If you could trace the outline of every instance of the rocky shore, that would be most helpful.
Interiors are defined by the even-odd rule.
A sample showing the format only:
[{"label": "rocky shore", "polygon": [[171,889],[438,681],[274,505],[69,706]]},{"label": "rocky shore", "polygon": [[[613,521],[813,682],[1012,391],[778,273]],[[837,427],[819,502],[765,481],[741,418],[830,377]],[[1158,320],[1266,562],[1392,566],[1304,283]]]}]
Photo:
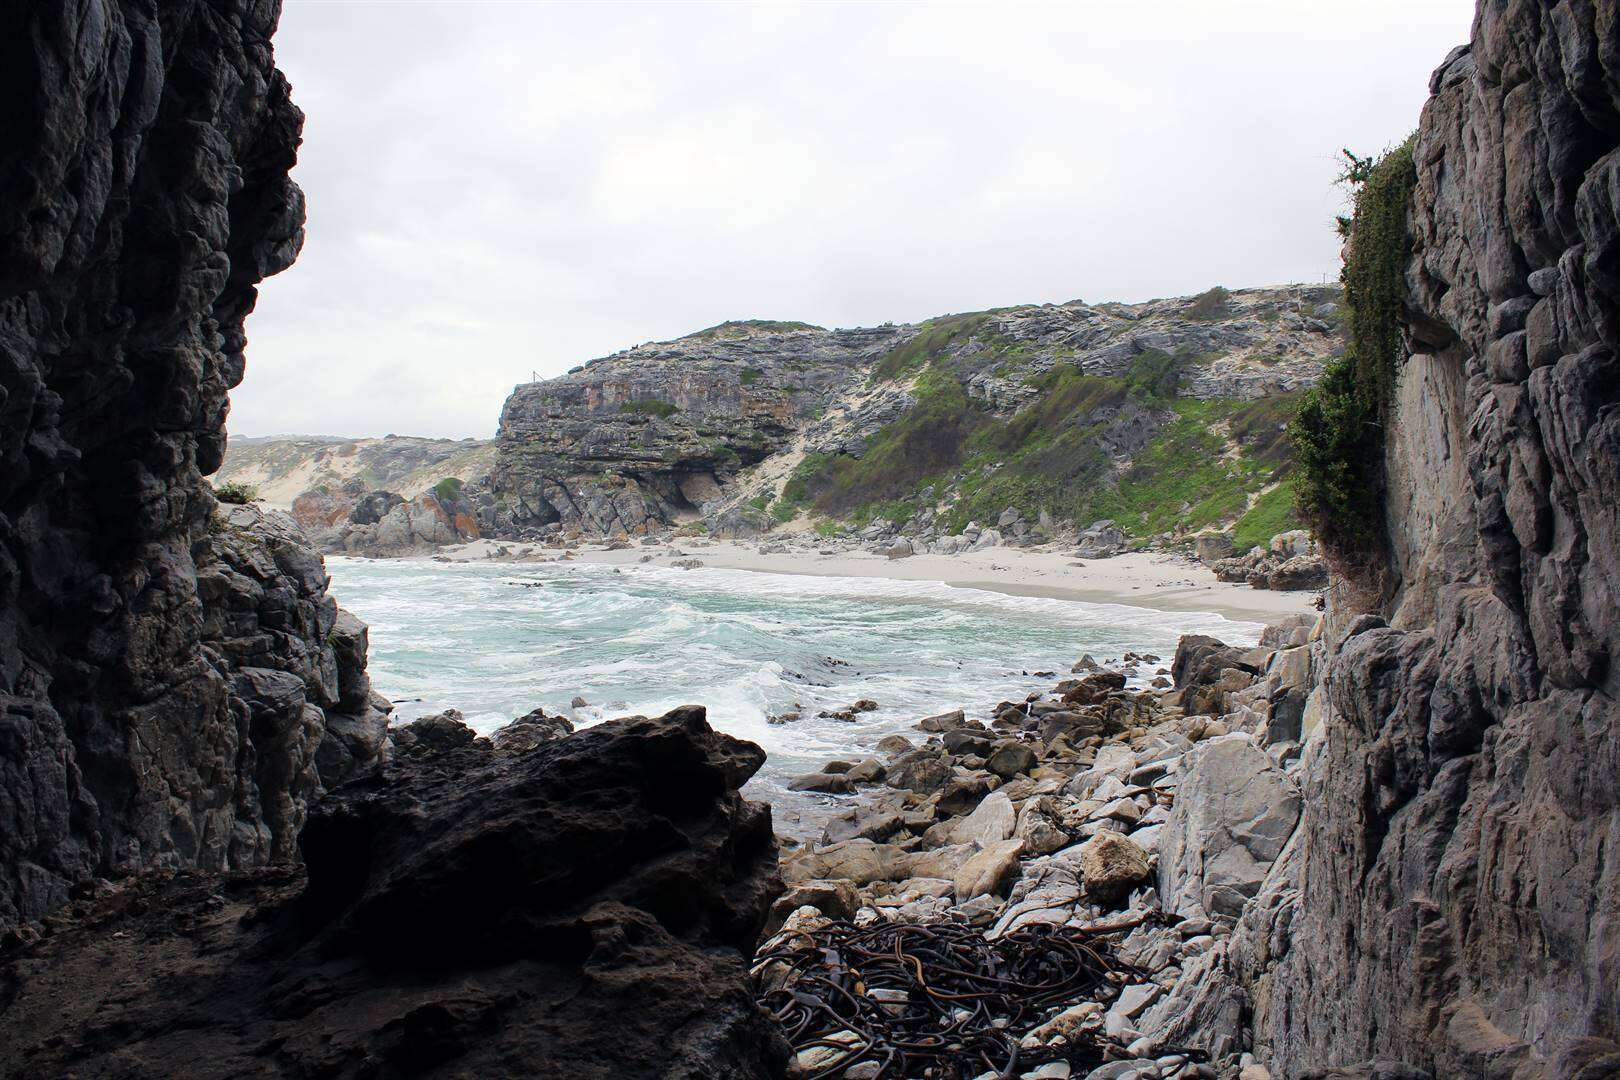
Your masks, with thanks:
[{"label": "rocky shore", "polygon": [[[931,1063],[958,1068],[989,1043],[987,1076],[1122,1078],[1237,1077],[1254,1080],[1270,1075],[1254,1061],[1242,1009],[1231,1008],[1187,1026],[1183,1001],[1196,992],[1200,965],[1219,953],[1275,863],[1284,857],[1302,812],[1301,760],[1322,746],[1320,702],[1313,677],[1323,651],[1312,619],[1301,617],[1269,628],[1262,646],[1240,650],[1203,637],[1184,637],[1173,658],[1129,655],[1103,664],[1084,656],[1070,679],[978,718],[952,712],[918,720],[915,737],[887,737],[872,758],[831,761],[793,786],[847,803],[819,839],[782,857],[787,890],[774,904],[755,974],[767,1004],[806,994],[828,998],[829,970],[848,960],[804,961],[795,951],[821,949],[840,928],[903,925],[975,933],[974,947],[990,950],[1033,932],[1060,934],[1110,958],[1106,973],[1085,993],[1068,993],[1043,1010],[1020,1009],[1017,996],[981,1015],[947,1013],[923,1028],[912,1014],[928,1003],[927,972],[865,990],[877,1004],[826,1003],[850,1024],[818,1023],[799,1031],[792,1075],[905,1076],[891,1056],[931,1034],[958,1047]],[[1026,1069],[1002,1070],[1007,1060],[1028,1062]]]}]

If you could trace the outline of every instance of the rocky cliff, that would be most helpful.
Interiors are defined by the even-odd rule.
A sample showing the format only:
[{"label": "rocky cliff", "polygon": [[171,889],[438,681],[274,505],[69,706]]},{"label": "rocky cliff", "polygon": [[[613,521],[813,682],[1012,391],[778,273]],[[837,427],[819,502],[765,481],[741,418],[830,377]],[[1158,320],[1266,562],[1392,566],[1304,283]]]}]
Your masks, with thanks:
[{"label": "rocky cliff", "polygon": [[243,867],[289,858],[312,795],[378,751],[383,721],[364,677],[365,630],[327,597],[323,567],[296,539],[296,528],[248,509],[221,513],[202,478],[222,461],[227,392],[244,377],[244,325],[261,279],[290,265],[302,242],[303,196],[289,179],[302,121],[267,44],[280,8],[272,2],[161,3],[89,0],[82,3],[10,3],[0,11],[0,319],[0,927],[43,915],[64,903],[75,883],[155,867]]},{"label": "rocky cliff", "polygon": [[519,386],[505,404],[488,492],[494,499],[491,532],[509,536],[552,524],[598,535],[637,534],[698,518],[713,532],[759,532],[803,514],[862,522],[883,515],[900,531],[928,542],[961,534],[971,521],[995,522],[1006,509],[1046,530],[1115,516],[1130,537],[1233,525],[1255,510],[1249,529],[1239,529],[1245,548],[1291,526],[1283,425],[1298,396],[1339,349],[1337,289],[1292,287],[1206,294],[1140,304],[1040,305],[944,317],[920,324],[834,331],[793,323],[730,323],[671,342],[644,345],[590,363],[554,380]]},{"label": "rocky cliff", "polygon": [[1398,366],[1384,455],[1389,578],[1371,611],[1340,603],[1332,620],[1329,735],[1306,817],[1297,946],[1273,984],[1270,1037],[1283,1064],[1394,1057],[1442,1075],[1574,1076],[1584,1061],[1620,1053],[1620,861],[1620,671],[1612,656],[1620,626],[1620,112],[1620,13],[1612,3],[1486,3],[1480,4],[1470,46],[1455,51],[1435,74],[1413,150],[1416,178],[1409,214],[1412,249],[1405,276],[1409,352]]},{"label": "rocky cliff", "polygon": [[[1189,971],[1174,1001],[1180,1031],[1246,1016],[1258,1050],[1283,1077],[1341,1064],[1389,1077],[1592,1077],[1620,1075],[1620,863],[1620,672],[1612,652],[1620,630],[1620,362],[1620,14],[1613,3],[1485,3],[1480,5],[1471,40],[1439,67],[1413,144],[1387,160],[1410,173],[1395,217],[1405,237],[1389,283],[1404,333],[1387,372],[1358,364],[1359,389],[1383,396],[1383,437],[1370,485],[1381,511],[1370,559],[1345,528],[1328,553],[1340,567],[1318,651],[1325,678],[1307,713],[1302,823],[1229,942]],[[1377,303],[1376,289],[1349,303]]]},{"label": "rocky cliff", "polygon": [[643,533],[711,501],[740,471],[780,450],[803,424],[840,395],[904,335],[895,328],[831,332],[802,324],[726,324],[671,343],[647,345],[592,362],[558,379],[519,386],[507,400],[500,419],[497,463],[490,482],[515,528],[560,523],[598,534]]}]

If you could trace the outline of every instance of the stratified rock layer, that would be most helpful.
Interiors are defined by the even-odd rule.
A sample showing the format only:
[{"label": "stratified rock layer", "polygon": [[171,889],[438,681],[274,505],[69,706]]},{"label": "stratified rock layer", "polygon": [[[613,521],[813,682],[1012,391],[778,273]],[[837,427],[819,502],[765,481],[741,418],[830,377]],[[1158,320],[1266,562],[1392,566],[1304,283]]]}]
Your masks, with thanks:
[{"label": "stratified rock layer", "polygon": [[1375,613],[1332,612],[1328,734],[1308,787],[1292,945],[1256,1002],[1258,1035],[1285,1076],[1323,1065],[1393,1058],[1446,1077],[1615,1075],[1620,1047],[1620,767],[1620,451],[1620,14],[1612,2],[1513,3],[1481,3],[1470,47],[1455,51],[1435,75],[1415,145],[1414,254],[1407,273],[1413,352],[1400,367],[1387,453],[1393,594]]},{"label": "stratified rock layer", "polygon": [[[320,564],[281,526],[253,514],[221,516],[202,476],[221,464],[228,390],[243,379],[244,319],[255,303],[257,281],[290,265],[302,242],[303,198],[289,178],[302,120],[268,46],[280,7],[276,2],[24,2],[0,5],[0,409],[0,928],[61,906],[74,882],[157,867],[236,868],[289,857],[310,796],[377,748],[382,726],[364,678],[364,628],[336,612]],[[321,753],[322,737],[340,714],[346,735]]]},{"label": "stratified rock layer", "polygon": [[[752,1001],[745,962],[781,885],[768,807],[744,801],[736,790],[765,759],[759,747],[711,731],[700,708],[688,706],[656,719],[616,720],[570,736],[504,750],[467,738],[419,741],[383,767],[334,791],[313,815],[301,839],[309,878],[279,868],[226,878],[185,875],[170,883],[141,880],[104,899],[86,902],[49,937],[0,961],[7,1038],[0,1042],[0,1076],[111,1075],[218,1077],[536,1076],[602,1080],[738,1080],[782,1076],[787,1047]],[[126,985],[131,971],[143,973],[140,993]]]},{"label": "stratified rock layer", "polygon": [[740,325],[692,335],[677,342],[645,346],[597,361],[557,379],[517,386],[503,408],[490,488],[506,508],[503,525],[510,529],[557,523],[600,535],[642,534],[715,497],[736,472],[783,448],[797,429],[903,337],[897,328],[828,331],[802,326],[756,328]]}]

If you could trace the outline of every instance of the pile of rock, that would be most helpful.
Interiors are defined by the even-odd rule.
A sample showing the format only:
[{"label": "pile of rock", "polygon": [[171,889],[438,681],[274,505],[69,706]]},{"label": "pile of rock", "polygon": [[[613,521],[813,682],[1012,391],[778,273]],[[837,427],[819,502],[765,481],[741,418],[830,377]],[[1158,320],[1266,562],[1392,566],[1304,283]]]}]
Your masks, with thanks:
[{"label": "pile of rock", "polygon": [[[1295,772],[1302,742],[1315,727],[1313,689],[1316,645],[1294,624],[1267,635],[1274,645],[1237,649],[1206,637],[1184,637],[1168,669],[1147,656],[1098,664],[1087,657],[1051,691],[1000,704],[988,717],[970,718],[961,710],[919,720],[917,737],[888,736],[862,762],[838,761],[796,783],[801,790],[848,793],[849,806],[829,820],[820,839],[783,857],[789,891],[774,905],[761,955],[786,948],[831,920],[969,924],[993,940],[1030,926],[1095,927],[1119,920],[1118,956],[1143,974],[1083,1002],[1065,1002],[1025,1039],[1044,1061],[1065,1037],[1106,1042],[1120,1059],[1074,1076],[1160,1078],[1259,1076],[1263,1071],[1247,1056],[1240,1014],[1189,1033],[1159,1008],[1194,962],[1229,935],[1292,836],[1302,804]],[[1068,1065],[1049,1061],[1025,1077],[1069,1077]],[[1147,678],[1173,676],[1174,690],[1160,693],[1139,686]]]},{"label": "pile of rock", "polygon": [[1210,566],[1220,581],[1247,583],[1255,588],[1285,591],[1322,589],[1327,585],[1328,569],[1314,539],[1305,530],[1295,530],[1275,535],[1267,547],[1256,546],[1241,556],[1231,557],[1231,540],[1218,535],[1199,537],[1196,543],[1198,558]]}]

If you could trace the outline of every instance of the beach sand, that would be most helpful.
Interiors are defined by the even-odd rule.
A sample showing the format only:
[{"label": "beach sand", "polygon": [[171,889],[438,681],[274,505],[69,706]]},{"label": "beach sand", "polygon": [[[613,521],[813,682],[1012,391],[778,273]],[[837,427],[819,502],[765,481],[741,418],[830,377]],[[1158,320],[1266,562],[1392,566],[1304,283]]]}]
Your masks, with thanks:
[{"label": "beach sand", "polygon": [[[840,547],[833,555],[801,550],[764,554],[755,543],[723,540],[683,540],[654,547],[636,543],[619,551],[585,543],[573,552],[573,562],[636,566],[647,553],[655,556],[647,565],[668,566],[679,559],[698,559],[707,567],[774,573],[942,582],[950,586],[998,591],[1006,594],[1131,605],[1162,611],[1206,611],[1244,622],[1267,622],[1290,614],[1314,614],[1316,592],[1275,592],[1217,580],[1209,568],[1182,556],[1150,553],[1129,553],[1105,559],[1082,560],[1060,552],[999,547],[953,555],[917,555],[896,559],[859,549]],[[502,557],[503,562],[551,562],[564,553],[559,549],[510,541],[480,540],[439,550],[439,555],[455,561],[484,561],[504,546],[509,552],[529,552],[525,557]]]}]

